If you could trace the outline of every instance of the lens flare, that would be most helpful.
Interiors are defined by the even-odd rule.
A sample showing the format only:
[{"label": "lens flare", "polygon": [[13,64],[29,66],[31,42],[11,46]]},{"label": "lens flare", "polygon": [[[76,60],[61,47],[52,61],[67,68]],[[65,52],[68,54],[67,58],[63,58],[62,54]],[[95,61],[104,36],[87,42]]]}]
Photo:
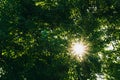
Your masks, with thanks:
[{"label": "lens flare", "polygon": [[79,57],[80,58],[84,56],[88,51],[88,44],[85,44],[85,42],[80,41],[78,42],[72,42],[71,49],[71,53],[75,56]]},{"label": "lens flare", "polygon": [[75,54],[82,55],[86,50],[86,46],[81,43],[77,43],[79,42],[75,43],[74,43],[72,47],[72,49]]}]

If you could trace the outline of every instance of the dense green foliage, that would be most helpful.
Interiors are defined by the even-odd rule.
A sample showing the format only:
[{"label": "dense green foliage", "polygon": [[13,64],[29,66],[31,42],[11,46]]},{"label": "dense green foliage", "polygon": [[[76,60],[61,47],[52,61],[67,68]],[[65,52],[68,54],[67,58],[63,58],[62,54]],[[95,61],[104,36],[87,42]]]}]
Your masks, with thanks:
[{"label": "dense green foliage", "polygon": [[[120,20],[120,0],[0,0],[0,80],[96,80],[98,76],[104,76],[105,80],[119,80],[120,78]],[[69,48],[72,40],[77,38],[82,39],[90,43],[88,54],[83,57],[83,60],[77,60],[76,57],[70,55]]]}]

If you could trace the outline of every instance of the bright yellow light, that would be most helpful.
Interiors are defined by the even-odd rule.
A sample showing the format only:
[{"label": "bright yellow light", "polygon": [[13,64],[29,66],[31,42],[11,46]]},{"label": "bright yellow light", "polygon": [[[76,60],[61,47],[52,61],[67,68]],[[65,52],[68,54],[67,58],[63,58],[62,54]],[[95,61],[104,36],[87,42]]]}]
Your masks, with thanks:
[{"label": "bright yellow light", "polygon": [[85,48],[87,48],[81,43],[77,43],[79,42],[75,43],[74,43],[72,48],[75,54],[81,55],[85,52]]},{"label": "bright yellow light", "polygon": [[88,46],[86,45],[82,42],[74,42],[73,44],[72,42],[71,49],[72,53],[76,56],[81,57],[84,55],[85,55],[85,54],[88,50]]},{"label": "bright yellow light", "polygon": [[75,55],[83,56],[82,55],[86,52],[86,47],[83,43],[77,42],[75,43],[73,43],[72,50]]}]

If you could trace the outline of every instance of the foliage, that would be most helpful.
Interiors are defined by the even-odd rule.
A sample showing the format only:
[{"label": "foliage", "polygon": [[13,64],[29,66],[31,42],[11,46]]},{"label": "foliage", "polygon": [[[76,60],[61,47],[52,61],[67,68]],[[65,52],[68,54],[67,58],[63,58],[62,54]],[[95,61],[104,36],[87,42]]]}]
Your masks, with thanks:
[{"label": "foliage", "polygon": [[[119,80],[120,70],[120,9],[120,0],[15,0],[0,0],[0,79],[3,80],[49,80],[95,80],[99,74],[104,76],[107,80]],[[76,57],[71,56],[69,49],[72,40],[77,38],[83,38],[91,44],[87,55],[81,60],[77,60]]]}]

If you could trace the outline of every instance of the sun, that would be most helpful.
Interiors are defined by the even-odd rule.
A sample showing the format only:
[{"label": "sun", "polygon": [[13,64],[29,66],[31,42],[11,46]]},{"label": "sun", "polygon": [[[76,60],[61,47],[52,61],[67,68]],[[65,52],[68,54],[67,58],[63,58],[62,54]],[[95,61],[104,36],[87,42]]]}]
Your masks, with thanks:
[{"label": "sun", "polygon": [[82,57],[84,54],[85,56],[85,54],[88,50],[88,46],[82,42],[73,42],[71,46],[71,50],[74,55],[80,57]]},{"label": "sun", "polygon": [[78,54],[82,55],[85,51],[85,46],[81,43],[77,43],[79,42],[75,43],[74,43],[72,48],[75,53]]}]

